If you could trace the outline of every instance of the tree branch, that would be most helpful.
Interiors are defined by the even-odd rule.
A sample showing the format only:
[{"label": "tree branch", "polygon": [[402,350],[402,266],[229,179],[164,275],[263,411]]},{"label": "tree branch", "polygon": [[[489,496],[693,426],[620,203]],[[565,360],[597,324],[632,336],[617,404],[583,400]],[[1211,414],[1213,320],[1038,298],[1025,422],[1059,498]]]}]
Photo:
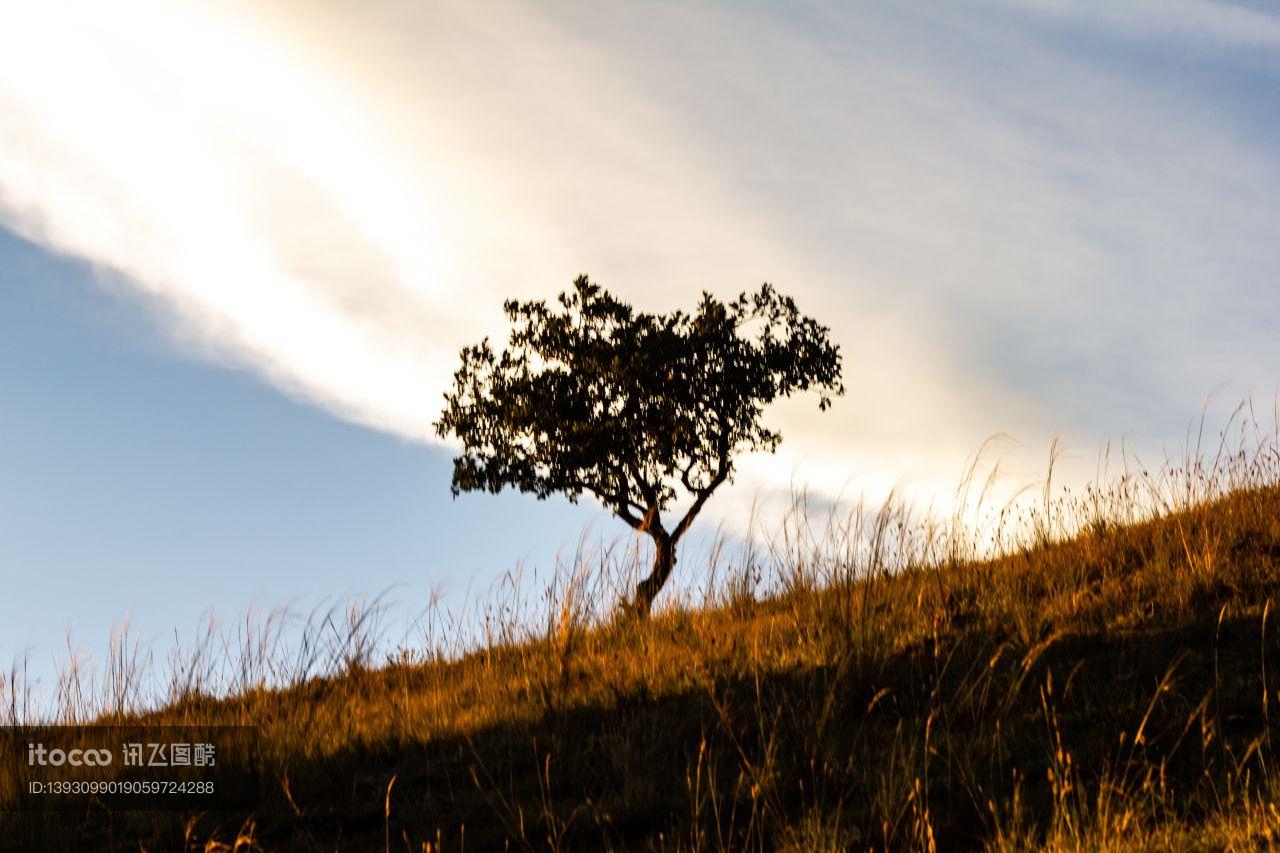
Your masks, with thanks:
[{"label": "tree branch", "polygon": [[640,519],[631,513],[632,509],[642,513],[646,512],[646,507],[630,499],[629,493],[623,492],[611,492],[597,485],[580,480],[571,480],[566,483],[568,487],[591,492],[604,503],[611,508],[625,521],[632,526],[639,529]]},{"label": "tree branch", "polygon": [[718,470],[716,475],[704,490],[699,491],[693,504],[672,533],[673,542],[678,540],[682,537],[699,513],[715,489],[724,483],[729,473],[729,468],[726,464]]},{"label": "tree branch", "polygon": [[694,494],[699,491],[692,483],[692,471],[697,459],[691,455],[689,464],[682,469],[681,474],[681,481],[685,488],[690,494]]},{"label": "tree branch", "polygon": [[729,435],[727,431],[722,430],[718,441],[719,463],[715,474],[709,483],[702,489],[695,491],[696,497],[693,504],[673,531],[672,536],[673,543],[677,541],[682,537],[699,513],[713,492],[726,481],[731,470],[731,452],[732,448],[728,439]]},{"label": "tree branch", "polygon": [[633,515],[627,505],[615,505],[613,508],[616,514],[631,527],[639,531],[643,531],[642,520]]},{"label": "tree branch", "polygon": [[641,495],[647,503],[647,507],[651,507],[657,504],[657,491],[643,476],[633,461],[627,460],[626,465],[635,484]]}]

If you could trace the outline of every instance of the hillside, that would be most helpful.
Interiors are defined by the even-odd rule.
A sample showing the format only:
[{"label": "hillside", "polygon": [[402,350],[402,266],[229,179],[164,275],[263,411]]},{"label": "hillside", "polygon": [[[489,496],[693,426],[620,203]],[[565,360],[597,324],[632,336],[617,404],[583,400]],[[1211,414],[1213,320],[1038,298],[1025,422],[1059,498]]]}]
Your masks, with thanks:
[{"label": "hillside", "polygon": [[399,663],[218,701],[197,696],[151,716],[151,722],[219,721],[260,726],[265,769],[259,808],[250,813],[1,817],[5,849],[405,850],[586,849],[1170,849],[1252,849],[1280,837],[1275,739],[1280,707],[1280,489],[1247,488],[1133,525],[1098,521],[1066,541],[1043,540],[992,560],[945,560],[888,571],[863,570],[820,583],[799,583],[773,597],[729,596],[718,606],[595,625],[568,614],[539,640],[491,647],[458,659]]}]

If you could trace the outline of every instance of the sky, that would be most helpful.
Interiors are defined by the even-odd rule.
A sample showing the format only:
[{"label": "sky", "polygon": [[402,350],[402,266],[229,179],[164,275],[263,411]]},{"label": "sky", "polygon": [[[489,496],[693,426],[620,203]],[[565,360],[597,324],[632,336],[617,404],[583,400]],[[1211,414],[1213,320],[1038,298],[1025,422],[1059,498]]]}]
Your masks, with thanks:
[{"label": "sky", "polygon": [[200,613],[390,589],[411,606],[437,587],[461,597],[523,561],[546,566],[582,532],[616,525],[597,507],[516,495],[449,497],[450,451],[431,431],[462,345],[503,334],[502,300],[552,297],[583,272],[647,311],[692,307],[702,289],[726,299],[769,280],[829,327],[844,354],[847,395],[824,414],[805,396],[774,406],[767,418],[785,437],[777,455],[744,457],[736,483],[709,504],[707,523],[741,530],[748,506],[805,483],[817,495],[905,493],[945,507],[972,453],[996,434],[1009,491],[1042,477],[1053,437],[1066,440],[1058,475],[1070,483],[1093,475],[1102,442],[1123,439],[1146,453],[1178,445],[1207,394],[1272,401],[1280,383],[1280,143],[1280,16],[1265,4],[1174,0],[1071,2],[405,4],[393,2],[0,2],[0,567],[13,594],[0,597],[0,654],[49,661],[71,643],[94,649],[126,615],[148,639],[190,630]]}]

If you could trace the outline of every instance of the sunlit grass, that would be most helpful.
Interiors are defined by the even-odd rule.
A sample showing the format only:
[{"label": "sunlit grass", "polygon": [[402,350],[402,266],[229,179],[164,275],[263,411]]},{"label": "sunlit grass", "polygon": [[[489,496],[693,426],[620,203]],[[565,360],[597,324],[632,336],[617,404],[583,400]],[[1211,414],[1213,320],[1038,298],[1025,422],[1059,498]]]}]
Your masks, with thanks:
[{"label": "sunlit grass", "polygon": [[790,508],[741,546],[725,541],[708,549],[701,584],[674,595],[648,622],[618,615],[615,606],[645,562],[624,544],[601,550],[582,545],[532,599],[515,576],[465,613],[432,605],[392,638],[384,598],[353,600],[297,617],[286,610],[248,614],[238,625],[213,624],[168,655],[157,655],[121,630],[105,668],[68,667],[53,703],[36,707],[18,666],[3,681],[6,719],[251,724],[261,728],[269,776],[260,808],[252,814],[156,815],[30,827],[4,816],[13,843],[83,844],[85,837],[124,848],[265,849],[1041,849],[1252,849],[1280,839],[1273,734],[1280,700],[1276,617],[1280,599],[1280,464],[1276,438],[1243,406],[1219,434],[1193,433],[1184,456],[1151,468],[1121,454],[1115,475],[1076,494],[1045,489],[996,506],[976,464],[958,490],[957,511],[939,520],[892,500],[880,508],[829,506],[797,494]]}]

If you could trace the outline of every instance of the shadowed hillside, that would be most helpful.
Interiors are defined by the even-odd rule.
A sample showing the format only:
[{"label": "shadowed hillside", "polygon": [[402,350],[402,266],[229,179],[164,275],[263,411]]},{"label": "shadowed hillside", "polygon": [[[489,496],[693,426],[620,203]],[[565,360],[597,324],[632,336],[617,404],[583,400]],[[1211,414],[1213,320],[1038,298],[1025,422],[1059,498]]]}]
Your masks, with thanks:
[{"label": "shadowed hillside", "polygon": [[774,595],[755,597],[747,586],[728,579],[716,604],[668,608],[648,621],[583,617],[585,591],[567,584],[546,630],[519,642],[499,643],[463,656],[363,666],[280,690],[258,689],[220,701],[194,693],[147,719],[158,722],[248,723],[261,727],[264,767],[260,807],[249,813],[3,817],[5,849],[217,849],[264,850],[723,849],[1252,849],[1280,838],[1275,761],[1280,709],[1280,500],[1273,449],[1162,479],[1150,518],[1142,521],[1128,483],[1075,499],[1070,522],[1058,504],[1008,522],[1022,531],[1020,544],[1002,542],[1003,556],[982,560],[887,509],[853,534],[843,571],[789,549],[790,572]]}]

